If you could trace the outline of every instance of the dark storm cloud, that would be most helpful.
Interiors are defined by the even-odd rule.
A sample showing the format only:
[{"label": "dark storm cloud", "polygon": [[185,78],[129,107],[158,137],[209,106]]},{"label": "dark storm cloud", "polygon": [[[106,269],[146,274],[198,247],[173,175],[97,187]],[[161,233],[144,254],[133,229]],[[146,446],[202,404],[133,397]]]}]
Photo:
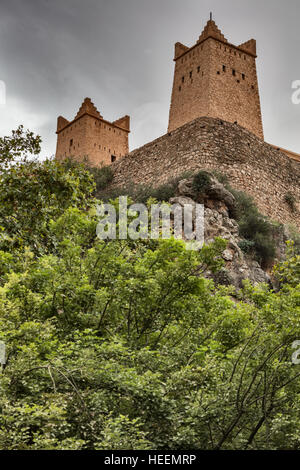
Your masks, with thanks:
[{"label": "dark storm cloud", "polygon": [[55,153],[55,137],[56,117],[61,114],[70,119],[75,115],[84,97],[90,96],[105,118],[112,120],[129,113],[132,119],[131,149],[166,132],[173,71],[173,45],[177,40],[191,46],[195,43],[208,18],[209,11],[213,11],[216,22],[229,41],[239,44],[254,36],[258,42],[258,67],[266,140],[300,152],[300,144],[298,139],[300,119],[300,107],[291,103],[291,82],[300,78],[298,22],[300,9],[298,0],[280,1],[249,1],[150,0],[0,0],[0,79],[5,81],[7,88],[7,106],[0,106],[0,135],[4,134],[21,123],[41,134],[44,142],[43,156]]}]

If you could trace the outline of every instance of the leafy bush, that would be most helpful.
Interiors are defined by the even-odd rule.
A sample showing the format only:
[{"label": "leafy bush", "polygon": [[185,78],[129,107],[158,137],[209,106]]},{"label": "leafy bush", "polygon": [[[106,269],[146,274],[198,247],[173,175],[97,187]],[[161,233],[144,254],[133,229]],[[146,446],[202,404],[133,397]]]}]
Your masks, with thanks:
[{"label": "leafy bush", "polygon": [[204,171],[199,171],[193,178],[193,189],[197,192],[201,193],[202,192],[208,187],[209,187],[211,183],[211,179],[210,174]]},{"label": "leafy bush", "polygon": [[297,227],[291,224],[288,226],[289,235],[291,240],[294,244],[294,247],[296,254],[300,254],[300,235],[299,231]]},{"label": "leafy bush", "polygon": [[141,203],[146,203],[150,198],[154,198],[158,201],[169,201],[169,199],[175,196],[178,182],[178,179],[173,179],[165,184],[155,187],[150,185],[140,184],[139,185],[129,184],[126,186],[109,189],[97,192],[97,197],[105,201],[126,195],[131,198],[134,202]]},{"label": "leafy bush", "polygon": [[[22,151],[18,148],[15,156],[15,137],[11,138],[11,151],[15,159],[12,165],[4,165],[12,162],[11,156],[4,160],[5,152],[1,157],[3,164],[0,174],[0,183],[1,187],[0,196],[0,224],[2,232],[2,240],[9,246],[19,247],[30,246],[37,252],[46,250],[49,244],[48,231],[51,220],[59,217],[68,207],[88,208],[92,201],[91,196],[95,186],[91,175],[85,168],[83,164],[68,160],[60,162],[56,160],[46,160],[41,162],[36,160],[27,160],[27,155],[34,145],[32,133],[23,137]],[[9,145],[9,139],[6,137],[6,150]],[[40,138],[36,137],[36,146]]]},{"label": "leafy bush", "polygon": [[88,168],[91,173],[93,176],[96,186],[96,191],[101,191],[105,189],[113,180],[113,172],[110,166],[104,166],[100,168],[94,167],[90,167]]},{"label": "leafy bush", "polygon": [[234,195],[237,205],[233,217],[238,221],[240,236],[244,237],[245,240],[241,242],[241,249],[246,253],[253,252],[255,255],[258,262],[264,267],[270,266],[274,260],[275,254],[275,245],[273,237],[274,228],[272,223],[258,211],[257,207],[252,197],[240,191],[233,189],[230,185],[226,185],[226,188]]},{"label": "leafy bush", "polygon": [[229,185],[229,181],[228,176],[224,173],[214,170],[213,169],[212,173],[218,180],[220,183],[224,185],[224,186]]},{"label": "leafy bush", "polygon": [[296,287],[299,285],[300,271],[300,256],[295,247],[294,242],[290,241],[287,244],[287,259],[283,262],[278,265],[274,267],[274,273],[277,278],[280,282],[282,287],[285,288],[286,284]]},{"label": "leafy bush", "polygon": [[241,250],[246,254],[252,253],[254,251],[255,247],[255,243],[252,239],[252,241],[248,240],[245,239],[245,240],[240,241],[238,245]]},{"label": "leafy bush", "polygon": [[286,193],[284,197],[285,201],[289,206],[293,213],[296,209],[296,199],[294,195],[292,193],[288,192],[289,193]]},{"label": "leafy bush", "polygon": [[[232,299],[232,287],[216,287],[212,281],[204,278],[204,273],[218,271],[224,266],[222,255],[227,242],[219,239],[199,252],[187,251],[183,243],[175,240],[145,241],[105,241],[95,238],[96,212],[92,192],[94,188],[90,173],[75,163],[60,164],[56,162],[16,164],[2,168],[0,183],[5,196],[1,198],[0,225],[3,229],[0,239],[0,341],[6,344],[7,360],[0,374],[0,450],[84,450],[159,449],[163,450],[300,449],[300,380],[298,367],[292,367],[293,341],[300,338],[299,309],[299,258],[290,250],[287,261],[276,268],[282,287],[276,293],[264,285],[254,287],[247,281],[236,300]],[[5,140],[4,162],[14,163],[14,146],[7,159],[9,139]],[[26,138],[18,140],[18,149],[26,145]],[[36,147],[31,135],[28,150]]]}]

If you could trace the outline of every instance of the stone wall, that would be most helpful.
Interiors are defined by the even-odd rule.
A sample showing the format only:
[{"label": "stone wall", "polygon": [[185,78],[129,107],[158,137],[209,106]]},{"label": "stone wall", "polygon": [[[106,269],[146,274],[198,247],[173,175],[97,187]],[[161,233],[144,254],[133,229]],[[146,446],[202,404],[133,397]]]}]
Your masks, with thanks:
[{"label": "stone wall", "polygon": [[[166,182],[171,178],[181,176],[185,171],[214,170],[226,174],[232,186],[253,196],[260,211],[274,220],[284,223],[292,223],[300,228],[299,212],[300,206],[299,163],[290,159],[282,152],[273,147],[238,125],[211,118],[199,118],[136,150],[112,165],[114,173],[113,186],[125,186],[129,183],[160,185]],[[285,200],[286,193],[293,194],[298,204],[298,212],[293,212]]]}]

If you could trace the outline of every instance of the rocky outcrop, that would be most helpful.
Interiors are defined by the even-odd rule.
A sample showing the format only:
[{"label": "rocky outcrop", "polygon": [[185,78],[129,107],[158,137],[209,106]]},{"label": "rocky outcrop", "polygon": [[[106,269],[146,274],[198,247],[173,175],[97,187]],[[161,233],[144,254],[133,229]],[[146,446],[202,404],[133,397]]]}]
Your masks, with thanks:
[{"label": "rocky outcrop", "polygon": [[172,204],[179,204],[183,207],[186,204],[195,205],[200,202],[205,204],[205,243],[212,243],[216,237],[224,238],[228,242],[226,250],[222,253],[225,264],[224,268],[216,274],[208,272],[207,276],[213,278],[217,283],[225,285],[232,285],[238,288],[242,287],[243,280],[249,279],[253,284],[264,283],[271,283],[270,276],[261,267],[258,262],[243,253],[239,245],[242,240],[239,234],[239,226],[232,216],[236,205],[235,197],[212,175],[210,175],[210,184],[201,191],[194,189],[192,178],[179,181],[177,188],[177,195],[169,201]]}]

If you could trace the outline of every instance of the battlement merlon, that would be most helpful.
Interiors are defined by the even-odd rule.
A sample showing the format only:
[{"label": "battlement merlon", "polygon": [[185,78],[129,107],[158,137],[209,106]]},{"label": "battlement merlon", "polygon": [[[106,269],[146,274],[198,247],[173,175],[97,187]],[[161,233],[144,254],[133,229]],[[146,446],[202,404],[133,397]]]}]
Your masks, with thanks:
[{"label": "battlement merlon", "polygon": [[254,39],[250,39],[250,40],[238,46],[238,48],[248,52],[252,54],[256,57],[257,50],[256,47],[256,40]]},{"label": "battlement merlon", "polygon": [[204,38],[201,42],[201,43],[198,42],[193,46],[189,48],[186,46],[181,45],[186,49],[180,48],[176,45],[182,43],[176,43],[175,46],[175,55],[173,60],[176,62],[179,58],[181,58],[187,53],[191,51],[208,39],[212,38],[217,41],[233,49],[247,54],[257,59],[256,40],[252,39],[238,46],[235,45],[228,42],[212,36],[209,36]]},{"label": "battlement merlon", "polygon": [[69,121],[65,118],[63,116],[59,116],[57,120],[57,133],[59,132],[69,124]]},{"label": "battlement merlon", "polygon": [[127,131],[130,132],[130,116],[127,115],[111,123],[114,125],[118,127],[122,128]]},{"label": "battlement merlon", "polygon": [[70,121],[61,116],[58,119],[57,129],[56,134],[60,134],[61,132],[67,128],[72,126],[75,122],[80,120],[84,115],[87,115],[102,122],[108,126],[111,126],[126,132],[130,134],[130,116],[125,116],[116,121],[112,122],[106,120],[101,117],[96,116],[87,111],[82,114],[76,116],[74,120]]},{"label": "battlement merlon", "polygon": [[176,61],[178,57],[182,56],[183,54],[189,50],[189,47],[186,46],[179,42],[178,41],[175,45],[174,61]]}]

